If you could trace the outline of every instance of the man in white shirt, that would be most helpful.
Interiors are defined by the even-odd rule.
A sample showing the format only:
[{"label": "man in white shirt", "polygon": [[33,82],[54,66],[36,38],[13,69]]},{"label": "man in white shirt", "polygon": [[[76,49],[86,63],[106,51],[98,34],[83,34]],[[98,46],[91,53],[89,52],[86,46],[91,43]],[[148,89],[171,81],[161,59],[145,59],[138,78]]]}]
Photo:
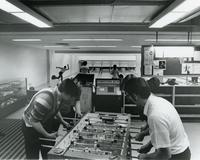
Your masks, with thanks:
[{"label": "man in white shirt", "polygon": [[[142,159],[171,160],[190,160],[191,155],[189,147],[189,141],[180,118],[176,110],[172,104],[166,100],[160,97],[158,97],[152,94],[151,93],[149,86],[146,81],[142,78],[133,78],[126,82],[125,87],[125,91],[132,101],[134,101],[137,105],[142,107],[146,116],[147,116],[151,141],[145,145],[141,147],[139,151],[141,153],[137,158]],[[153,146],[155,148],[155,152],[151,153],[148,153]]]}]

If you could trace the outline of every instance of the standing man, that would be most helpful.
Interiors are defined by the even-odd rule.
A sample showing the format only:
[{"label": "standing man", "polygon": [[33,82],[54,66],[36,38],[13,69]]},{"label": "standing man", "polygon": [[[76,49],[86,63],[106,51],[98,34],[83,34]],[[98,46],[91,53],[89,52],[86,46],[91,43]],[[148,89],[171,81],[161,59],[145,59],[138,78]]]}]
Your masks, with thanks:
[{"label": "standing man", "polygon": [[87,61],[83,61],[80,68],[80,73],[86,74],[89,73],[89,67],[87,65]]},{"label": "standing man", "polygon": [[[59,121],[66,127],[70,127],[68,123],[64,121],[59,111],[60,110],[62,106],[67,106],[62,104],[66,103],[70,104],[74,103],[75,105],[76,100],[79,99],[80,95],[80,90],[71,79],[65,79],[57,88],[57,86],[53,89],[49,88],[45,89],[43,89],[34,95],[30,102],[24,111],[22,119],[22,131],[24,136],[25,142],[26,159],[39,159],[40,144],[39,137],[54,138],[58,135],[56,131],[52,132],[49,128],[51,127],[52,129],[52,120],[56,116]],[[47,153],[44,153],[41,151],[43,158],[47,158]],[[72,105],[67,105],[70,106]]]},{"label": "standing man", "polygon": [[111,74],[113,79],[118,79],[119,77],[119,72],[117,68],[117,65],[113,65],[113,68],[111,72],[109,73]]},{"label": "standing man", "polygon": [[[145,115],[147,116],[151,141],[145,145],[141,147],[139,151],[142,154],[139,154],[138,158],[144,160],[152,159],[157,160],[190,160],[191,155],[189,147],[189,141],[180,118],[175,108],[171,103],[164,99],[160,97],[158,97],[151,93],[149,86],[146,81],[142,78],[134,78],[127,81],[125,85],[125,91],[132,101],[134,101],[137,105],[142,107]],[[153,146],[155,148],[155,152],[151,153],[148,153]]]}]

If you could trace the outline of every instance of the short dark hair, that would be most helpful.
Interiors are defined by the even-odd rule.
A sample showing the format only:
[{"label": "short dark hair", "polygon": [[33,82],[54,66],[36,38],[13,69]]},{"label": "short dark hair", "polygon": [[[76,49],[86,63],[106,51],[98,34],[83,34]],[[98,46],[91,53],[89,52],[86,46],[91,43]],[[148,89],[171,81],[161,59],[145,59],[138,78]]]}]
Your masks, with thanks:
[{"label": "short dark hair", "polygon": [[120,90],[124,90],[126,82],[130,79],[135,78],[137,77],[133,74],[128,74],[128,76],[127,74],[125,78],[123,78],[120,88],[122,89]]},{"label": "short dark hair", "polygon": [[64,79],[58,87],[58,90],[63,93],[67,94],[71,96],[79,99],[80,97],[81,90],[80,89],[74,82],[72,79],[65,79],[65,81]]},{"label": "short dark hair", "polygon": [[113,69],[117,69],[117,65],[113,65]]},{"label": "short dark hair", "polygon": [[150,88],[152,93],[156,93],[160,85],[160,81],[157,77],[153,77],[151,78],[147,81],[147,82]]},{"label": "short dark hair", "polygon": [[131,95],[134,94],[139,95],[141,98],[146,99],[150,96],[151,92],[150,88],[147,82],[142,78],[132,78],[128,80],[125,83],[125,92],[126,92]]},{"label": "short dark hair", "polygon": [[87,61],[83,61],[82,64],[82,66],[86,66],[87,65]]}]

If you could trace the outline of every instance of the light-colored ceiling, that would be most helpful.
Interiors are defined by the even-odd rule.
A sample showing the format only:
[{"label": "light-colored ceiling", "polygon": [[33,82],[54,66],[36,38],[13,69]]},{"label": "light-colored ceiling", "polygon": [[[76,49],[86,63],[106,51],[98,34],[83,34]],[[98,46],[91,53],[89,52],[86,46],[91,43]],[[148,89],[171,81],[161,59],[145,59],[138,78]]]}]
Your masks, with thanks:
[{"label": "light-colored ceiling", "polygon": [[[200,39],[200,34],[198,17],[185,23],[177,24],[173,24],[160,30],[150,29],[148,27],[153,18],[157,16],[160,12],[173,2],[175,0],[84,0],[86,1],[78,0],[17,0],[20,1],[33,10],[46,18],[53,23],[54,28],[44,29],[40,29],[17,18],[5,12],[0,10],[0,39],[7,42],[27,46],[35,47],[44,49],[44,46],[57,45],[63,43],[63,47],[48,48],[58,51],[65,52],[117,52],[139,52],[141,48],[134,48],[129,46],[147,45],[155,44],[155,42],[146,41],[146,39],[154,39],[158,38],[165,39],[184,39],[184,42],[158,42],[157,44],[187,45],[191,43],[187,41],[189,36],[193,39]],[[88,42],[74,42],[62,41],[62,39],[72,39],[74,38],[83,38],[122,39],[122,41],[116,42],[97,42],[92,41]],[[37,38],[41,39],[41,42],[13,42],[12,38]],[[117,46],[112,48],[104,47],[106,48],[88,48],[76,47],[79,46],[92,46],[90,45],[99,46]],[[198,42],[191,42],[195,45],[200,45],[200,41]]]}]

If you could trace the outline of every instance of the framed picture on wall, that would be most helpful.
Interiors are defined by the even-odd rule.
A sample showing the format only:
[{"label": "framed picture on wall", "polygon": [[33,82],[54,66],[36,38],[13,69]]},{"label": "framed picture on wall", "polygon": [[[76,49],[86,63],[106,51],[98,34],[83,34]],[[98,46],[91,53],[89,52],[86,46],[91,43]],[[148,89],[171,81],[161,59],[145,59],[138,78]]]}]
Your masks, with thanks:
[{"label": "framed picture on wall", "polygon": [[159,69],[161,69],[165,70],[166,68],[166,60],[159,60]]}]

